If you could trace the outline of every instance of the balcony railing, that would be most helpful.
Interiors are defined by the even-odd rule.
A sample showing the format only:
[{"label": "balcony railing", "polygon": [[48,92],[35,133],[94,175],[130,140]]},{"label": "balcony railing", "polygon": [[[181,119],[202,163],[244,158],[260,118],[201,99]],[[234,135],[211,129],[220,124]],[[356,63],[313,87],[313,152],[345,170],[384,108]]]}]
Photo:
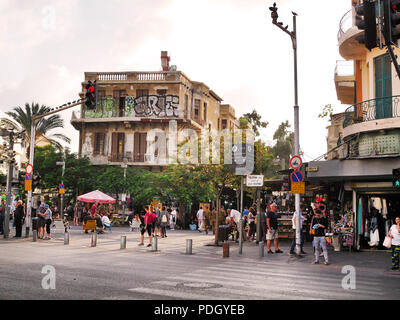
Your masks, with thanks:
[{"label": "balcony railing", "polygon": [[347,11],[341,19],[339,23],[339,30],[337,36],[338,42],[342,36],[351,28],[355,25],[354,22],[354,15],[353,10],[355,9],[351,8],[348,12]]},{"label": "balcony railing", "polygon": [[343,124],[344,128],[350,125],[358,123],[381,119],[400,117],[400,94],[395,96],[373,99],[369,100],[358,103],[346,109],[345,114],[345,118]]}]

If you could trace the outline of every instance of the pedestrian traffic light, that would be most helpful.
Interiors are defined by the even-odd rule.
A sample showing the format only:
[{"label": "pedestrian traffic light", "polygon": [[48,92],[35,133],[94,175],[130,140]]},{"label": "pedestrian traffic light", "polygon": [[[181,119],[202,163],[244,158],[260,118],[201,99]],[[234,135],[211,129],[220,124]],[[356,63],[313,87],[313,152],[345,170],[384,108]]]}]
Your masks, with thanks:
[{"label": "pedestrian traffic light", "polygon": [[86,84],[86,100],[85,105],[87,110],[94,110],[96,107],[96,82],[95,80],[93,84],[89,79],[87,86]]},{"label": "pedestrian traffic light", "polygon": [[400,24],[400,0],[384,0],[383,4],[384,6],[384,24],[383,31],[386,45],[394,45],[398,46],[398,39],[400,39],[400,27],[396,26]]},{"label": "pedestrian traffic light", "polygon": [[396,188],[400,188],[400,168],[396,168],[398,169],[393,169],[392,172],[392,178],[393,186]]},{"label": "pedestrian traffic light", "polygon": [[363,2],[355,7],[356,14],[355,19],[355,23],[358,29],[364,30],[364,33],[355,37],[358,42],[364,44],[366,48],[370,50],[377,47],[377,28],[375,6],[375,2],[372,0],[364,0]]}]

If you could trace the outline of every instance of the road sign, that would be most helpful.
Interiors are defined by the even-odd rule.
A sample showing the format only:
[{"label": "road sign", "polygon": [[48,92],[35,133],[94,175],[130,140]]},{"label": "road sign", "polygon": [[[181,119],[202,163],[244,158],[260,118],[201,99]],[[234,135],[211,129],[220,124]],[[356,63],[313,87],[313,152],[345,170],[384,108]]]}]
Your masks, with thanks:
[{"label": "road sign", "polygon": [[32,180],[32,174],[26,174],[25,176],[25,180]]},{"label": "road sign", "polygon": [[25,191],[31,191],[32,189],[32,182],[31,178],[30,180],[25,179]]},{"label": "road sign", "polygon": [[262,187],[264,184],[264,176],[262,175],[247,175],[246,178],[246,186],[249,187]]},{"label": "road sign", "polygon": [[290,164],[291,168],[295,170],[299,169],[302,165],[302,161],[301,157],[296,155],[297,156],[293,156],[290,160]]},{"label": "road sign", "polygon": [[26,174],[32,174],[33,172],[33,166],[30,164],[27,165],[25,171],[26,169]]},{"label": "road sign", "polygon": [[294,194],[304,194],[305,192],[305,182],[292,182],[291,185],[291,193]]},{"label": "road sign", "polygon": [[59,187],[59,194],[65,194],[65,188],[63,184],[60,184]]},{"label": "road sign", "polygon": [[299,171],[295,171],[293,172],[292,172],[290,176],[291,182],[302,182],[304,181],[304,177],[302,173]]}]

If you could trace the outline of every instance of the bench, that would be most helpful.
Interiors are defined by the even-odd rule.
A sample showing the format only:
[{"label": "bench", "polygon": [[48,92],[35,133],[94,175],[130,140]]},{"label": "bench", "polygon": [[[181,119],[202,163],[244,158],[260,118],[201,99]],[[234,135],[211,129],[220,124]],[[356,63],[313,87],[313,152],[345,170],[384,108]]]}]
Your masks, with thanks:
[{"label": "bench", "polygon": [[96,220],[88,220],[87,222],[82,225],[82,231],[85,232],[91,230],[93,232],[97,231],[96,230]]}]

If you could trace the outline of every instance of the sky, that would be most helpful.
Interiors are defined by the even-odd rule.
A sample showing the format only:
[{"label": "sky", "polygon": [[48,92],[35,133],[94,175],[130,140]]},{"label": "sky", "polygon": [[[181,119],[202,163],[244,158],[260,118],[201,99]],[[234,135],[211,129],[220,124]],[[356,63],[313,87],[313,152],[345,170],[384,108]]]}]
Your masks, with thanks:
[{"label": "sky", "polygon": [[[0,0],[0,116],[17,106],[33,102],[55,107],[78,98],[85,72],[132,71],[161,71],[160,51],[168,51],[171,58],[170,65],[175,65],[192,80],[205,83],[226,102],[235,108],[237,117],[254,109],[270,124],[261,131],[261,138],[272,145],[274,132],[281,122],[288,120],[293,131],[294,115],[293,108],[294,100],[293,53],[291,38],[287,34],[272,24],[269,8],[274,1],[246,0],[24,0]],[[351,7],[351,0],[276,0],[279,16],[278,20],[293,29],[292,11],[297,12],[298,71],[300,128],[300,147],[304,154],[304,161],[310,161],[327,152],[326,140],[328,120],[317,118],[326,104],[332,104],[334,112],[342,112],[348,107],[338,102],[334,82],[334,72],[337,60],[344,60],[339,54],[337,37],[340,19]],[[72,111],[80,108],[76,107],[60,114],[65,122],[65,128],[56,131],[66,133],[72,140],[69,148],[77,153],[79,133],[70,124]]]}]

